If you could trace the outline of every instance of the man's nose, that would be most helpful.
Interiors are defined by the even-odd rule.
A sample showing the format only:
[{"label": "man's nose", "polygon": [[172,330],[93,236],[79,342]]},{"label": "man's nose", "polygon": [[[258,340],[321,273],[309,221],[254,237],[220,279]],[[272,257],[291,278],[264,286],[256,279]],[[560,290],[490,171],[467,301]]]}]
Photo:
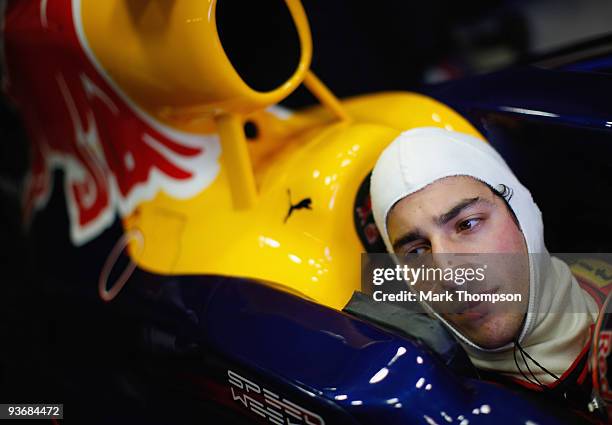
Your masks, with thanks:
[{"label": "man's nose", "polygon": [[[442,270],[452,269],[459,266],[463,263],[464,259],[455,254],[462,252],[461,247],[456,243],[443,237],[431,238],[431,249],[433,266]],[[439,283],[443,289],[457,289],[455,282],[451,280],[447,281],[443,279]]]}]

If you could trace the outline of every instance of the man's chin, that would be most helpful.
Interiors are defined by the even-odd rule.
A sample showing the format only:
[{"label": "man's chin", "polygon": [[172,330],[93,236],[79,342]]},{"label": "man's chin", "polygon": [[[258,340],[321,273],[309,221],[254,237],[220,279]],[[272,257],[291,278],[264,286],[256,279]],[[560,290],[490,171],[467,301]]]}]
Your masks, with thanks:
[{"label": "man's chin", "polygon": [[460,314],[455,320],[449,318],[454,327],[472,342],[480,347],[487,349],[497,349],[505,346],[513,341],[517,332],[513,328],[508,321],[506,314],[484,313],[476,313],[472,314]]}]

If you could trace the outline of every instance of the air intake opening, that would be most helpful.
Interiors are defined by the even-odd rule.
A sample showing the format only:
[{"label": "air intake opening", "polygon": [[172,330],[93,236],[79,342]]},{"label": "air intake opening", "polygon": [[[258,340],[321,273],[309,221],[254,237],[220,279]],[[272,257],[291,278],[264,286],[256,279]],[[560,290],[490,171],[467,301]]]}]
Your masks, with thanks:
[{"label": "air intake opening", "polygon": [[216,24],[222,46],[231,63],[245,83],[256,91],[265,92],[273,90],[287,81],[298,67],[301,52],[298,33],[284,0],[246,1],[219,0],[216,6]]}]

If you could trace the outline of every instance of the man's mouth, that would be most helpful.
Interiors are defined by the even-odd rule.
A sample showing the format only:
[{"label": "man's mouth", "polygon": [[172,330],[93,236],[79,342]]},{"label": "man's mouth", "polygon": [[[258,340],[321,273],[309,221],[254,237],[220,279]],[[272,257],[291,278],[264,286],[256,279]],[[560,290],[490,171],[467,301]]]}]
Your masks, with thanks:
[{"label": "man's mouth", "polygon": [[[474,320],[478,320],[486,316],[489,312],[489,305],[485,301],[479,300],[472,300],[468,298],[468,300],[464,301],[456,312],[461,317],[470,321]],[[498,292],[498,288],[494,288],[489,290],[481,292],[473,293],[468,294],[474,296],[472,295],[494,294]],[[472,297],[475,298],[481,298],[479,297]]]}]

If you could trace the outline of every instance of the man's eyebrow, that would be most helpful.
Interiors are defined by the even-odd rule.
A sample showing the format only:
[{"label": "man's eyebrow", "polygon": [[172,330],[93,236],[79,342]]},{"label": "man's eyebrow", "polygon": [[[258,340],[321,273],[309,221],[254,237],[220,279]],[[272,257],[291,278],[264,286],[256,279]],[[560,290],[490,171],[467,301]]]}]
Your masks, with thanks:
[{"label": "man's eyebrow", "polygon": [[478,203],[485,203],[490,205],[494,205],[489,201],[485,199],[478,197],[474,197],[476,198],[464,199],[458,203],[448,211],[435,218],[434,221],[438,226],[443,226],[456,217],[464,210]]},{"label": "man's eyebrow", "polygon": [[422,233],[418,230],[414,230],[407,233],[398,238],[393,244],[393,249],[396,250],[400,248],[402,246],[409,243],[414,241],[417,240],[425,239],[425,238]]}]

